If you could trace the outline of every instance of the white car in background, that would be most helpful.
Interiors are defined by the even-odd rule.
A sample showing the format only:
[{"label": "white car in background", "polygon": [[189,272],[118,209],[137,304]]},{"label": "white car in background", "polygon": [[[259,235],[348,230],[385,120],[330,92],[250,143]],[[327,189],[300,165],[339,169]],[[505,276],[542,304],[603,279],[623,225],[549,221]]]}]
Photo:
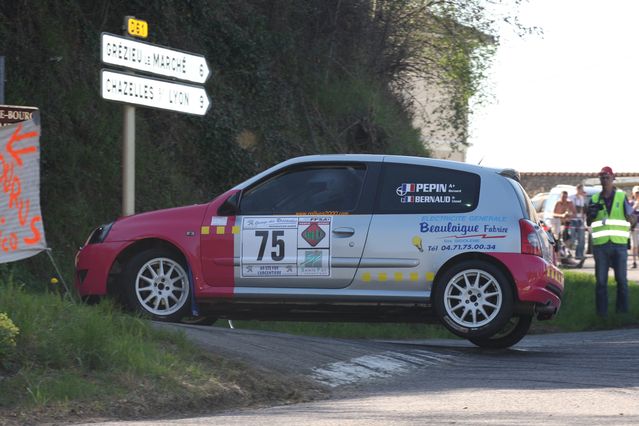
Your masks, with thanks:
[{"label": "white car in background", "polygon": [[[551,229],[556,237],[559,233],[560,221],[558,218],[554,218],[553,214],[555,205],[560,198],[563,191],[567,191],[569,198],[574,196],[577,191],[575,185],[569,185],[561,184],[555,186],[548,192],[543,205],[543,210],[540,214],[541,218],[548,229]],[[587,206],[592,196],[601,191],[601,185],[595,186],[584,186],[584,190],[586,193],[586,198],[585,203]],[[589,247],[591,247],[591,240],[590,229],[586,228],[586,243],[585,252],[589,252]]]}]

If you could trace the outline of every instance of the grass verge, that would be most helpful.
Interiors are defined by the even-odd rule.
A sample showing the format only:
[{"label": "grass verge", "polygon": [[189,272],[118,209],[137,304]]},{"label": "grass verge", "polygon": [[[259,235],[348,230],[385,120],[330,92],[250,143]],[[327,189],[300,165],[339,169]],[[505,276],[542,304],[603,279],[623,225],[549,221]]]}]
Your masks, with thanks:
[{"label": "grass verge", "polygon": [[[54,294],[30,293],[11,283],[0,283],[0,313],[5,312],[19,330],[15,339],[16,345],[0,356],[0,424],[16,424],[113,418],[127,419],[175,417],[186,413],[190,415],[246,406],[303,401],[322,395],[320,389],[302,381],[250,369],[244,365],[204,352],[189,342],[182,334],[157,330],[141,319],[123,314],[108,301],[93,307],[79,304]],[[535,322],[533,332],[597,330],[639,325],[639,285],[630,283],[630,314],[614,315],[615,285],[610,286],[610,317],[603,321],[594,314],[594,278],[589,274],[566,272],[566,287],[563,305],[557,318],[551,321]],[[269,330],[297,334],[346,338],[377,338],[408,339],[453,337],[438,325],[408,324],[372,324],[235,321],[235,327]]]},{"label": "grass verge", "polygon": [[318,390],[301,381],[273,375],[204,352],[190,343],[182,334],[157,330],[141,319],[120,313],[112,304],[107,302],[94,306],[78,304],[53,294],[32,294],[13,284],[3,283],[0,287],[0,312],[5,312],[19,330],[15,345],[0,360],[0,424],[19,424],[93,418],[157,418],[174,416],[187,412],[191,414],[254,405],[303,401],[316,397]]}]

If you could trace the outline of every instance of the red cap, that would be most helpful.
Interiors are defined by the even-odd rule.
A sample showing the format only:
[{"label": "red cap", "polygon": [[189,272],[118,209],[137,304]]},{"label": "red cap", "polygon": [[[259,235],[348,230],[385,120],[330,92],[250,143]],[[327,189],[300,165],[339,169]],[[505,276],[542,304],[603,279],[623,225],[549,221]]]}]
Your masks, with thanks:
[{"label": "red cap", "polygon": [[599,173],[599,175],[609,175],[614,176],[613,170],[608,166],[604,166]]}]

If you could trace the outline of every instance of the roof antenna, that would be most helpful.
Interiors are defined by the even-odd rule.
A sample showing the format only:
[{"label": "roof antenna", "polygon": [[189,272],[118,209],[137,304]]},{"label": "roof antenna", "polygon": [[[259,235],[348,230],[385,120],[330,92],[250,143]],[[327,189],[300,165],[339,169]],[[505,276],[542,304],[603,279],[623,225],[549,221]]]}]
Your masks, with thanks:
[{"label": "roof antenna", "polygon": [[482,165],[481,164],[484,158],[483,156],[478,163],[478,165]]}]

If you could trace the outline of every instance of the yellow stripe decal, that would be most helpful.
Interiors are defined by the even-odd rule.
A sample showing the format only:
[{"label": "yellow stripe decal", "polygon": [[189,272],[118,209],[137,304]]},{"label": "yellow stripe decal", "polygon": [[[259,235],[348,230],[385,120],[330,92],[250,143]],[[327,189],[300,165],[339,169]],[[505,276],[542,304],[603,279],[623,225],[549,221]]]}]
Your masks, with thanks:
[{"label": "yellow stripe decal", "polygon": [[395,281],[402,281],[403,279],[403,274],[400,272],[396,272],[395,271],[394,276]]},{"label": "yellow stripe decal", "polygon": [[238,226],[233,226],[232,229],[232,234],[238,234],[240,230],[240,227]]},{"label": "yellow stripe decal", "polygon": [[362,274],[362,280],[365,282],[370,282],[371,278],[371,274],[368,272],[366,272]]},{"label": "yellow stripe decal", "polygon": [[208,226],[202,226],[201,229],[201,234],[204,235],[209,235],[210,231],[210,227]]},{"label": "yellow stripe decal", "polygon": [[431,283],[434,279],[434,273],[432,272],[427,272],[426,275],[426,279],[427,281],[431,281]]},{"label": "yellow stripe decal", "polygon": [[380,272],[378,275],[378,280],[382,282],[387,281],[387,274],[383,272]]},{"label": "yellow stripe decal", "polygon": [[225,227],[223,226],[217,226],[216,229],[216,234],[221,235],[223,235],[225,232]]}]

